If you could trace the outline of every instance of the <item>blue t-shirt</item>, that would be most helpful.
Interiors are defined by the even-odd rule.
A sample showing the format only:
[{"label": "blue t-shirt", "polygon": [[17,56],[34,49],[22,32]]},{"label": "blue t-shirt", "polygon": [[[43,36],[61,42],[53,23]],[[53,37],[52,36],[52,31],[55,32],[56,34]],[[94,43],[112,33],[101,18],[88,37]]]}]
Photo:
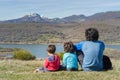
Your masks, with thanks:
[{"label": "blue t-shirt", "polygon": [[91,41],[83,41],[79,43],[76,45],[77,50],[81,50],[82,51],[84,55],[83,62],[82,66],[83,70],[88,71],[99,71],[103,69],[103,53],[105,46],[103,42],[99,41],[93,41],[95,42]]},{"label": "blue t-shirt", "polygon": [[78,69],[78,62],[77,55],[74,53],[65,53],[63,57],[63,65],[68,69],[72,69],[73,68]]}]

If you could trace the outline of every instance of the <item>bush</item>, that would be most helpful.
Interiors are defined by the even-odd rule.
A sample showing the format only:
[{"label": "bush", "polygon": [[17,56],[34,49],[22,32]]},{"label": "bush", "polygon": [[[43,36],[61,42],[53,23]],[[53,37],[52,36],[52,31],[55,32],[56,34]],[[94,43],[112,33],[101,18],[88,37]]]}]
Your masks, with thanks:
[{"label": "bush", "polygon": [[59,52],[58,55],[59,56],[62,61],[63,59],[64,52]]},{"label": "bush", "polygon": [[29,51],[21,49],[19,50],[15,50],[13,53],[13,58],[21,60],[34,60],[36,57],[32,55]]}]

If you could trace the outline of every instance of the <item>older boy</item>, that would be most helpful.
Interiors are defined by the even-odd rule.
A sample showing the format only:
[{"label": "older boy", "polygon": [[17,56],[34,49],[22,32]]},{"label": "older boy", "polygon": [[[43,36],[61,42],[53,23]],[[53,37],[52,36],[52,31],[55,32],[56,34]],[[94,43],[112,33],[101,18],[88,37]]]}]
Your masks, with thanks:
[{"label": "older boy", "polygon": [[82,51],[84,56],[82,64],[82,69],[85,71],[99,71],[103,70],[103,52],[105,48],[104,42],[98,40],[99,36],[98,30],[94,28],[90,28],[86,29],[85,33],[86,41],[83,41],[77,44],[76,47],[78,51]]}]

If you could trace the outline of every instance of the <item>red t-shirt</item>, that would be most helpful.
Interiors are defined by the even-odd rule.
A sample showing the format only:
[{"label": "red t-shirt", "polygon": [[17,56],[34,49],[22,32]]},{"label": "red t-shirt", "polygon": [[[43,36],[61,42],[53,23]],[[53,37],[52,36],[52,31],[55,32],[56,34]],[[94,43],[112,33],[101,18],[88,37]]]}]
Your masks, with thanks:
[{"label": "red t-shirt", "polygon": [[55,55],[47,57],[45,60],[45,61],[44,65],[46,69],[47,67],[47,70],[55,71],[59,69],[60,65],[60,60],[59,56],[55,54]]}]

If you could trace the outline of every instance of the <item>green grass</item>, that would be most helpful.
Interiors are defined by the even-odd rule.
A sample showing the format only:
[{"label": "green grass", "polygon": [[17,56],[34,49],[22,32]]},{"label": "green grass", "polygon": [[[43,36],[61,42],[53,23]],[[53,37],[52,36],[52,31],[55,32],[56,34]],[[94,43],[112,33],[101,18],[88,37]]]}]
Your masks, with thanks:
[{"label": "green grass", "polygon": [[114,60],[112,59],[113,66],[113,70],[106,71],[96,72],[91,72],[79,71],[81,70],[73,72],[65,71],[52,72],[42,73],[33,73],[34,69],[39,68],[37,67],[42,67],[43,63],[43,61],[37,60],[28,61],[12,60],[1,60],[0,63],[1,64],[0,67],[0,80],[120,80],[120,60]]},{"label": "green grass", "polygon": [[[35,69],[43,66],[43,60],[32,60],[28,61],[16,60],[0,60],[0,80],[120,80],[120,60],[119,58],[115,59],[115,57],[112,57],[113,56],[115,55],[112,55],[111,58],[113,66],[113,70],[106,71],[94,72],[81,71],[79,66],[79,71],[72,72],[68,71],[63,71],[53,72],[41,73],[43,72],[37,73],[33,73],[33,72]],[[110,50],[106,50],[108,51],[105,51],[108,56],[109,51],[110,52],[112,51]]]}]

